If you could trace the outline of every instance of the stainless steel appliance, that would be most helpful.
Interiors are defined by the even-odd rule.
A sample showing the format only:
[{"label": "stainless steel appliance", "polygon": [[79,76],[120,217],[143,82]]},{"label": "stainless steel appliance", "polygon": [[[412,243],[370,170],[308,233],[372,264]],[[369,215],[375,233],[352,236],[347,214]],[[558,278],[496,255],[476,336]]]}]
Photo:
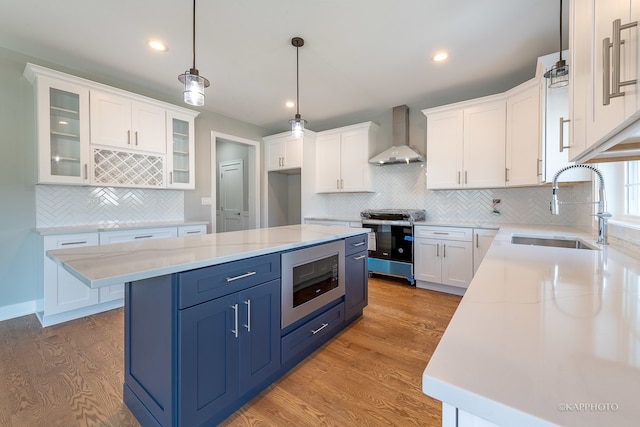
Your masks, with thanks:
[{"label": "stainless steel appliance", "polygon": [[282,311],[281,325],[283,329],[329,303],[345,295],[345,246],[344,241],[335,241],[285,253],[281,255],[281,271],[282,289],[281,293]]},{"label": "stainless steel appliance", "polygon": [[361,213],[363,227],[372,229],[369,235],[369,256],[368,261],[370,273],[378,273],[406,278],[413,286],[414,282],[413,259],[413,225],[415,221],[425,220],[426,214],[425,210],[415,209],[388,209],[384,210],[372,209],[363,211]]}]

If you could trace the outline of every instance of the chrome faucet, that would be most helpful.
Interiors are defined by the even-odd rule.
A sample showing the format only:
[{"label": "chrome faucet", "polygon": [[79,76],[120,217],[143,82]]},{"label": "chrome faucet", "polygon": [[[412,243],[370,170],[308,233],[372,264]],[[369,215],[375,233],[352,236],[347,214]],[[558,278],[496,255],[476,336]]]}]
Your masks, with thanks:
[{"label": "chrome faucet", "polygon": [[[559,211],[559,205],[571,202],[559,202],[557,197],[558,183],[558,179],[561,174],[569,169],[578,168],[585,168],[591,170],[598,176],[599,181],[598,202],[592,202],[598,204],[598,209],[596,215],[598,218],[598,232],[597,243],[600,244],[607,245],[608,243],[607,239],[608,229],[607,221],[612,215],[608,212],[606,212],[606,203],[604,183],[604,179],[600,170],[593,166],[585,164],[573,164],[565,167],[556,172],[553,179],[552,194],[552,200],[550,206],[551,215],[558,215]],[[589,202],[573,202],[574,203],[591,203]]]}]

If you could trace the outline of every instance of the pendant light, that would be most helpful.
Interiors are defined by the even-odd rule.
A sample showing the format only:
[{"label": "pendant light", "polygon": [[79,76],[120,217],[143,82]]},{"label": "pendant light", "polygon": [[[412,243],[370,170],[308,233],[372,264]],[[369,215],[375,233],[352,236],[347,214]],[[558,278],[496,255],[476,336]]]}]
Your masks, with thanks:
[{"label": "pendant light", "polygon": [[204,88],[209,87],[210,83],[209,80],[199,75],[199,73],[196,67],[196,51],[195,47],[196,43],[196,31],[195,27],[196,19],[196,0],[193,0],[193,67],[184,73],[178,76],[179,81],[184,84],[184,102],[190,105],[199,106],[203,106],[205,97],[204,92]]},{"label": "pendant light", "polygon": [[300,138],[304,135],[304,131],[307,121],[301,118],[299,111],[299,58],[298,51],[300,47],[304,46],[304,40],[299,37],[295,37],[291,39],[291,43],[296,49],[296,113],[294,118],[288,121],[291,125],[292,135],[296,138]]},{"label": "pendant light", "polygon": [[569,68],[565,61],[562,58],[562,0],[560,0],[560,38],[559,61],[548,71],[544,75],[544,77],[550,79],[548,87],[551,88],[557,88],[567,86],[569,83]]}]

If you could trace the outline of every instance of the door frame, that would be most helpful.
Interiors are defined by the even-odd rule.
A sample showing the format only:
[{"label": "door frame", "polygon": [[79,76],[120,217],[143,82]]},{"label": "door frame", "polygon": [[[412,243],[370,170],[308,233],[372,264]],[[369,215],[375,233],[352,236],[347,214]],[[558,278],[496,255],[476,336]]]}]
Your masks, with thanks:
[{"label": "door frame", "polygon": [[247,165],[248,179],[248,190],[249,226],[256,229],[261,227],[260,222],[261,215],[260,192],[260,179],[261,171],[260,167],[261,149],[260,142],[228,134],[211,131],[211,164],[214,169],[211,174],[211,188],[212,200],[210,213],[212,234],[216,232],[216,216],[217,206],[215,194],[217,186],[217,158],[216,151],[218,139],[247,146],[249,149],[249,153]]}]

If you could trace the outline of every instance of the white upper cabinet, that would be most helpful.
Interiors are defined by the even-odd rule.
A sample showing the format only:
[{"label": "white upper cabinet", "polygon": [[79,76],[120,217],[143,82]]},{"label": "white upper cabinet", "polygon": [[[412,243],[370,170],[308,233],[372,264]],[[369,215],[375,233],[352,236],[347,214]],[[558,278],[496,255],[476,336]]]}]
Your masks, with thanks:
[{"label": "white upper cabinet", "polygon": [[455,109],[448,111],[427,115],[427,188],[433,189],[444,188],[457,188],[461,186],[461,172],[463,168],[463,109]]},{"label": "white upper cabinet", "polygon": [[194,115],[170,111],[168,109],[166,118],[167,126],[167,168],[168,172],[167,183],[167,188],[184,189],[195,189],[195,162],[194,151],[195,147],[194,128]]},{"label": "white upper cabinet", "polygon": [[39,183],[132,187],[139,188],[173,188],[194,189],[194,122],[197,112],[28,63],[23,74],[35,88],[37,118]]},{"label": "white upper cabinet", "polygon": [[324,131],[317,134],[316,145],[316,192],[321,193],[344,192],[372,192],[371,171],[372,166],[368,161],[376,143],[377,132],[379,128],[375,123],[367,122],[365,123]]},{"label": "white upper cabinet", "polygon": [[129,98],[110,93],[92,90],[90,94],[91,128],[91,143],[95,145],[101,145],[154,152],[164,153],[166,149],[166,134],[165,109],[155,105],[134,101]]},{"label": "white upper cabinet", "polygon": [[296,169],[302,167],[302,148],[304,138],[296,138],[291,135],[291,131],[263,138],[265,145],[265,154],[267,171],[272,171]]},{"label": "white upper cabinet", "polygon": [[571,5],[571,29],[570,46],[573,65],[570,69],[571,131],[570,159],[581,162],[597,159],[614,159],[622,156],[619,144],[637,141],[640,130],[640,92],[636,82],[639,76],[640,44],[638,22],[640,18],[640,0],[572,0]]},{"label": "white upper cabinet", "polygon": [[36,119],[38,134],[38,183],[66,184],[78,184],[85,185],[89,183],[89,91],[87,87],[70,82],[49,77],[46,69],[35,67],[25,69],[25,75],[35,87],[36,103],[37,108]]},{"label": "white upper cabinet", "polygon": [[507,92],[506,129],[507,134],[506,145],[506,186],[515,186],[536,185],[540,183],[542,165],[541,152],[541,127],[540,88],[541,84],[539,79],[533,79]]},{"label": "white upper cabinet", "polygon": [[488,97],[480,99],[422,111],[427,116],[427,188],[432,189],[471,188],[480,188],[501,187],[505,185],[505,172],[506,104],[503,97]]}]

